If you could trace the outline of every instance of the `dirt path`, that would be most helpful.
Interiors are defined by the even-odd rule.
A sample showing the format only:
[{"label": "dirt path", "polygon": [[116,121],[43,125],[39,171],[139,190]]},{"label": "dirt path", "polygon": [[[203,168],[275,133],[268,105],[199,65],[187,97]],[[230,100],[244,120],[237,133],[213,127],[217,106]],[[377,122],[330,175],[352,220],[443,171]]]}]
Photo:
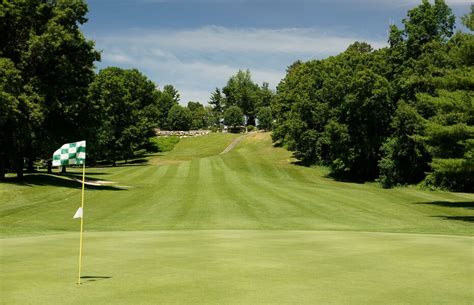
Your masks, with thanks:
[{"label": "dirt path", "polygon": [[246,135],[243,135],[233,140],[233,142],[226,147],[220,154],[221,155],[225,154],[232,150],[235,146],[239,144],[245,136]]}]

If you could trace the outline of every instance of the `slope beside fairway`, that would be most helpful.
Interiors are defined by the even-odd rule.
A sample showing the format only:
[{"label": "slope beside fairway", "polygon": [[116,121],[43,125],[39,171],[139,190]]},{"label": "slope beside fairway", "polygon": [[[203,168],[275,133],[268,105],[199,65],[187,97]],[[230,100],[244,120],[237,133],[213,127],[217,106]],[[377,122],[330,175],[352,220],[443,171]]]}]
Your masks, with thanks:
[{"label": "slope beside fairway", "polygon": [[[451,234],[472,235],[473,194],[423,191],[412,187],[386,190],[374,184],[359,184],[338,182],[325,178],[323,170],[293,165],[290,153],[283,149],[272,147],[269,135],[257,133],[246,136],[242,142],[227,154],[219,155],[237,136],[215,134],[205,137],[183,139],[171,153],[163,156],[155,156],[150,159],[150,165],[142,164],[116,167],[92,168],[87,170],[88,179],[97,179],[104,182],[103,186],[88,186],[86,192],[87,229],[91,231],[197,229],[236,229],[331,230]],[[56,177],[40,174],[27,177],[24,184],[7,183],[0,185],[0,229],[2,235],[51,233],[77,230],[77,223],[71,221],[71,216],[79,205],[80,187],[78,183]]]},{"label": "slope beside fairway", "polygon": [[[324,169],[296,166],[286,149],[272,147],[269,134],[254,133],[245,136],[241,142],[226,154],[220,155],[239,135],[214,134],[203,137],[182,139],[171,153],[147,157],[147,162],[115,167],[87,168],[87,179],[95,184],[86,186],[84,284],[78,287],[74,284],[77,270],[78,222],[71,219],[80,201],[80,184],[66,177],[38,174],[27,176],[24,183],[18,184],[13,180],[0,184],[0,304],[99,304],[198,304],[207,305],[230,304],[414,304],[471,304],[473,297],[473,218],[474,194],[423,191],[413,187],[385,190],[374,184],[356,184],[339,182],[326,178]],[[70,175],[79,174],[79,170],[69,169]]]}]

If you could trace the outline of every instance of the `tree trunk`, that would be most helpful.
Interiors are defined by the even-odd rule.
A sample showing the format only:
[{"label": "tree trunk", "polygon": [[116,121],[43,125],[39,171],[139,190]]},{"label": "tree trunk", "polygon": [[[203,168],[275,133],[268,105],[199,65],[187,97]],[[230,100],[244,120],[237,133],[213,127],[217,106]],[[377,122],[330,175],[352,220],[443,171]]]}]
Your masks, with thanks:
[{"label": "tree trunk", "polygon": [[23,180],[24,174],[23,169],[24,171],[24,159],[22,157],[17,159],[16,167],[17,179],[19,180]]},{"label": "tree trunk", "polygon": [[113,160],[113,164],[112,164],[114,168],[116,165],[116,160]]},{"label": "tree trunk", "polygon": [[64,165],[62,166],[61,167],[61,173],[66,173],[66,166]]},{"label": "tree trunk", "polygon": [[0,159],[0,181],[6,180],[5,179],[5,162],[3,156]]},{"label": "tree trunk", "polygon": [[52,174],[52,160],[48,160],[47,163],[47,170],[48,174]]},{"label": "tree trunk", "polygon": [[28,159],[27,172],[32,173],[35,171],[34,166],[33,158],[30,158]]}]

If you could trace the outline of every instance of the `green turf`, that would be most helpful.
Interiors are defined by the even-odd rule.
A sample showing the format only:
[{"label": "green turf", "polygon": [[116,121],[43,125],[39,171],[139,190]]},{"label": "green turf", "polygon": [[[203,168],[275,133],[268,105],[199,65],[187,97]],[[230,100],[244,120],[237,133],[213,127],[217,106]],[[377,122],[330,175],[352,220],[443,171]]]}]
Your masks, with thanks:
[{"label": "green turf", "polygon": [[74,285],[77,264],[78,222],[71,219],[79,204],[80,194],[79,183],[59,177],[40,174],[28,176],[22,185],[11,181],[0,184],[0,304],[388,304],[472,304],[474,283],[473,238],[474,194],[423,191],[413,187],[385,190],[374,184],[357,184],[337,182],[326,178],[324,169],[303,167],[292,164],[291,154],[284,149],[272,147],[269,134],[250,134],[227,154],[219,155],[238,135],[213,134],[203,137],[182,139],[170,153],[149,158],[148,164],[87,169],[87,178],[113,182],[103,186],[88,186],[86,192],[85,222],[86,232],[84,275],[111,278],[90,278],[79,288]]},{"label": "green turf", "polygon": [[180,140],[181,139],[177,136],[162,136],[158,137],[155,137],[151,138],[151,142],[159,152],[167,152],[173,150],[175,146]]}]

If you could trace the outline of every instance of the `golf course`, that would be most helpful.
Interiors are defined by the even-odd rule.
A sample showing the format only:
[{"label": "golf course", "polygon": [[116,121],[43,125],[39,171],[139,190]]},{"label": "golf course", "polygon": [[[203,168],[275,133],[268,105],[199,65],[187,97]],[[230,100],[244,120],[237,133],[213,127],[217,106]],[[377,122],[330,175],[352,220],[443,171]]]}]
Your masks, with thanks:
[{"label": "golf course", "polygon": [[156,304],[234,305],[243,304],[415,304],[472,304],[474,297],[474,194],[424,190],[416,186],[385,189],[375,182],[362,184],[334,181],[323,167],[301,167],[286,149],[273,146],[269,133],[227,134],[213,133],[205,136],[182,138],[171,152],[147,155],[126,164],[119,162],[116,167],[108,166],[86,168],[82,285],[76,285],[79,245],[79,221],[72,218],[81,201],[81,167],[68,168],[67,174],[47,174],[45,169],[25,175],[23,183],[9,177],[0,187],[0,305]]}]

